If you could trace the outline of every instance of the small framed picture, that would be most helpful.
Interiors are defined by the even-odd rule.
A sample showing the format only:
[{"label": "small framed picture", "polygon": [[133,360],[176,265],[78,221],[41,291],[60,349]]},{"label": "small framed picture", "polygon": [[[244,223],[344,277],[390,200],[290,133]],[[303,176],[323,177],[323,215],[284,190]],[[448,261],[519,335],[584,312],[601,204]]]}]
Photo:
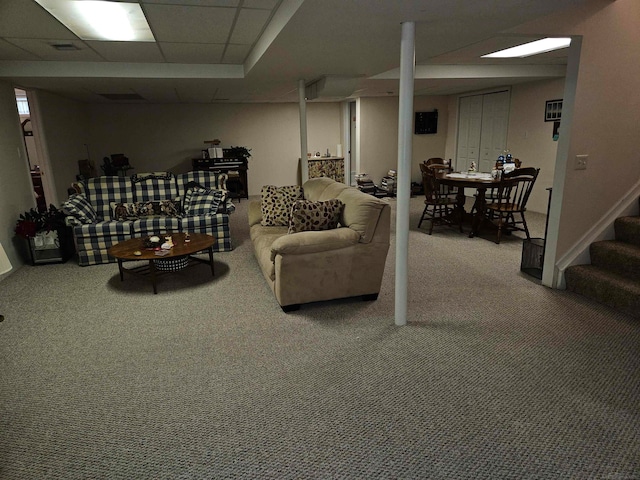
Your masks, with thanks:
[{"label": "small framed picture", "polygon": [[549,122],[553,121],[553,122],[561,120],[562,107],[563,103],[563,99],[556,99],[552,100],[546,101],[545,112],[545,122]]}]

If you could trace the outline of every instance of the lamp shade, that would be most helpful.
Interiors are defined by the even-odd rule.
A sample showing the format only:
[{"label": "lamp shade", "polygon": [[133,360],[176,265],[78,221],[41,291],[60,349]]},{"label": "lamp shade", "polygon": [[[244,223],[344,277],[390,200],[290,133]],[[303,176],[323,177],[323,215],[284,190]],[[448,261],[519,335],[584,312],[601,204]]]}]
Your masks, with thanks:
[{"label": "lamp shade", "polygon": [[12,266],[8,257],[1,243],[0,244],[0,275],[9,272],[12,268]]}]

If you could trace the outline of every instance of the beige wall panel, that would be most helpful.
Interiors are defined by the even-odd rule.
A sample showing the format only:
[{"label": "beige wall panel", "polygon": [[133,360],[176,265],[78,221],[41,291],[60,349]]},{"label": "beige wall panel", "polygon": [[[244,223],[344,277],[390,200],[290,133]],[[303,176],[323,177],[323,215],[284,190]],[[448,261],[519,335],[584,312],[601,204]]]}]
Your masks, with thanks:
[{"label": "beige wall panel", "polygon": [[[563,201],[556,258],[562,257],[594,223],[599,221],[638,181],[640,173],[638,126],[640,122],[640,92],[637,81],[640,76],[640,31],[637,27],[637,20],[640,16],[640,3],[636,0],[618,0],[614,2],[593,2],[593,8],[570,10],[563,14],[546,18],[517,29],[518,33],[544,33],[555,28],[556,20],[571,20],[576,27],[565,34],[584,35],[581,51],[573,119],[570,131],[565,130],[560,133],[569,136],[569,150],[567,158]],[[578,154],[590,155],[587,170],[574,170],[573,159]]]},{"label": "beige wall panel", "polygon": [[[397,169],[398,153],[398,97],[380,97],[378,98],[362,98],[360,119],[361,133],[361,173],[368,173],[375,183],[379,183],[381,178],[391,169]],[[412,165],[411,177],[412,181],[421,181],[421,176],[418,164],[430,157],[444,157],[447,134],[448,120],[447,97],[439,96],[421,96],[414,99],[414,111],[431,111],[438,109],[439,116],[437,133],[425,135],[412,135],[413,140]]]},{"label": "beige wall panel", "polygon": [[546,213],[548,202],[548,193],[547,188],[552,187],[553,183],[558,142],[553,140],[553,122],[544,122],[545,101],[562,98],[564,87],[564,78],[547,81],[512,86],[511,94],[511,109],[510,113],[507,146],[515,158],[519,158],[523,162],[523,166],[540,168],[540,172],[527,208],[537,212]]},{"label": "beige wall panel", "polygon": [[[90,146],[93,156],[98,159],[113,153],[125,153],[134,169],[130,173],[167,170],[176,173],[191,170],[191,159],[199,157],[207,140],[220,139],[222,146],[245,146],[251,149],[248,175],[249,195],[257,195],[264,184],[288,185],[297,183],[300,151],[299,116],[298,104],[292,103],[276,104],[181,105],[91,105],[91,135]],[[325,153],[328,147],[332,154],[340,140],[340,103],[308,103],[307,109],[308,143],[310,151]]]}]

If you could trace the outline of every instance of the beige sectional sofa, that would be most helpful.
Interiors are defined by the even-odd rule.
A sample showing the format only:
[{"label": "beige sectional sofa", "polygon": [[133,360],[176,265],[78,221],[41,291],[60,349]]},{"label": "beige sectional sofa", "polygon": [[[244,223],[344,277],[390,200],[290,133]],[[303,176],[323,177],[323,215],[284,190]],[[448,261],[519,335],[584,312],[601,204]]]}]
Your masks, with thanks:
[{"label": "beige sectional sofa", "polygon": [[260,200],[250,201],[248,214],[251,238],[255,256],[266,280],[284,311],[296,310],[301,304],[347,297],[361,296],[366,300],[376,300],[380,290],[390,239],[390,207],[387,202],[325,177],[311,179],[303,184],[304,199],[314,201],[324,201],[336,198],[345,203],[337,229],[318,231],[305,231],[289,234],[287,226],[265,226],[261,224],[262,216]]}]

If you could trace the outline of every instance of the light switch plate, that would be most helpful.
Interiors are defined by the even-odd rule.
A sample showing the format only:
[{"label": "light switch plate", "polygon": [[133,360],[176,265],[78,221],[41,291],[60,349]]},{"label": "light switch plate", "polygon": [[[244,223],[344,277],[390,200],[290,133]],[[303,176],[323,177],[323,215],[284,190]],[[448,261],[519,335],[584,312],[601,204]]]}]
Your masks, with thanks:
[{"label": "light switch plate", "polygon": [[587,169],[588,157],[588,155],[577,155],[576,154],[575,159],[574,169],[578,170],[582,170]]}]

